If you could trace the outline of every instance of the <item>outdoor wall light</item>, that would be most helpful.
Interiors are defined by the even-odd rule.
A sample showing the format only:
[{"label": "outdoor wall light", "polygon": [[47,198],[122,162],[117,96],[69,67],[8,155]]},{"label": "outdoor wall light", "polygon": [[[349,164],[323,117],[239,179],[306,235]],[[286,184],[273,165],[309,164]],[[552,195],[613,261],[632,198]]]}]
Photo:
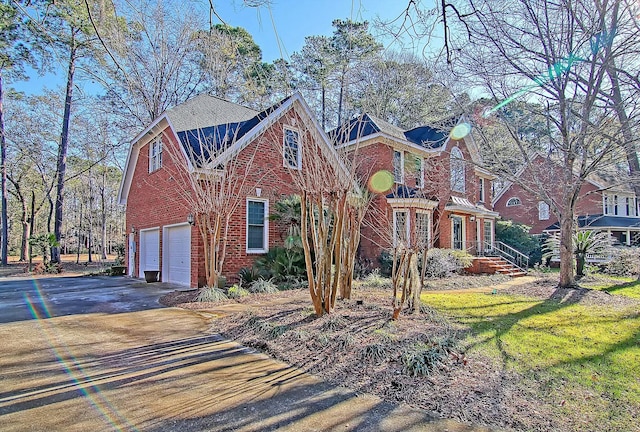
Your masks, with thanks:
[{"label": "outdoor wall light", "polygon": [[195,225],[194,216],[191,212],[187,217],[187,220],[188,224],[192,226]]},{"label": "outdoor wall light", "polygon": [[469,218],[469,219],[471,222],[475,221],[475,216],[471,215]]},{"label": "outdoor wall light", "polygon": [[131,226],[131,233],[135,234],[136,233],[136,229],[135,226]]}]

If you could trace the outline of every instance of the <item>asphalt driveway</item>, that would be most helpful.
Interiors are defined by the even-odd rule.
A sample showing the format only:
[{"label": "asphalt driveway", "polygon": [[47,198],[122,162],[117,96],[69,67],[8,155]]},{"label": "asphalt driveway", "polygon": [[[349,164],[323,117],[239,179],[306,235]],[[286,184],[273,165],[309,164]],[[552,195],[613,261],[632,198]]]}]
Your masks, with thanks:
[{"label": "asphalt driveway", "polygon": [[147,283],[143,280],[124,277],[96,276],[98,277],[85,277],[13,278],[0,279],[0,323],[27,320],[37,318],[46,318],[69,315],[101,312],[108,313],[130,312],[158,308],[162,306],[157,301],[162,295],[181,287],[163,283]]},{"label": "asphalt driveway", "polygon": [[[24,431],[247,431],[485,431],[489,430],[445,420],[436,420],[423,411],[386,402],[375,397],[328,384],[298,369],[219,337],[214,314],[171,308],[158,308],[157,297],[172,287],[122,278],[100,278],[63,278],[2,282],[0,303],[9,302],[22,311],[0,325],[0,428],[3,432]],[[2,304],[2,315],[12,307]],[[72,310],[84,310],[92,313],[77,313]]]}]

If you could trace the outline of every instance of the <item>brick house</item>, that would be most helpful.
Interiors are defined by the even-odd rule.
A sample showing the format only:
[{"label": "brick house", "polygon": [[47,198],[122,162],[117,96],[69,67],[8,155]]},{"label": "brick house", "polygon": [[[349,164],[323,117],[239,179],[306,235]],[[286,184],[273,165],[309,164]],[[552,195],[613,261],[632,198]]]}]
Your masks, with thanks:
[{"label": "brick house", "polygon": [[[230,221],[223,275],[234,279],[242,267],[250,267],[255,259],[283,241],[286,229],[269,219],[271,205],[286,196],[297,193],[292,176],[298,170],[304,170],[306,161],[320,147],[326,157],[338,160],[337,154],[301,96],[294,94],[266,110],[260,112],[207,95],[200,95],[165,112],[139,134],[132,142],[127,159],[118,199],[121,205],[126,205],[126,224],[128,236],[127,259],[129,276],[144,277],[144,271],[160,271],[162,281],[194,287],[205,284],[205,263],[203,243],[198,227],[193,225],[193,212],[185,195],[193,192],[193,187],[177,178],[179,163],[191,170],[214,169],[230,159],[244,165],[243,190],[236,192],[240,199]],[[198,166],[189,155],[203,152],[198,146],[204,141],[212,143],[222,152],[206,166]],[[329,164],[327,169],[339,168],[340,164]],[[174,157],[166,157],[170,154],[184,156],[184,160]],[[304,148],[313,141],[314,145]]]},{"label": "brick house", "polygon": [[[627,185],[617,183],[600,175],[589,175],[581,187],[576,205],[576,213],[578,217],[578,228],[609,232],[621,245],[629,245],[640,242],[640,210],[638,200],[631,188]],[[550,233],[559,231],[558,221],[544,197],[545,192],[554,200],[560,200],[563,184],[559,179],[563,178],[560,168],[556,163],[542,155],[536,155],[529,167],[522,168],[517,174],[522,183],[535,187],[536,181],[547,190],[536,194],[517,183],[509,182],[495,196],[493,202],[494,208],[505,219],[512,220],[531,227],[530,234]]]},{"label": "brick house", "polygon": [[[329,134],[355,162],[359,176],[375,194],[372,205],[374,211],[368,213],[364,221],[360,248],[361,256],[375,266],[382,252],[389,249],[398,241],[425,242],[435,247],[465,250],[475,253],[483,244],[492,245],[494,241],[494,223],[499,214],[491,209],[491,182],[495,177],[480,167],[480,155],[469,133],[471,127],[461,118],[451,119],[440,127],[420,126],[407,131],[367,114],[355,118]],[[379,174],[386,172],[393,178],[381,191],[372,183]],[[384,224],[388,225],[386,232]]]}]

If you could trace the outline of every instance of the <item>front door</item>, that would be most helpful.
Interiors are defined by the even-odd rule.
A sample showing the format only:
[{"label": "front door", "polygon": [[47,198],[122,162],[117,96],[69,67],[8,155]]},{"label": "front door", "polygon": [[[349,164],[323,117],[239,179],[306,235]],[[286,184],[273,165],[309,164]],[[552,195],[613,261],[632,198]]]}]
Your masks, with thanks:
[{"label": "front door", "polygon": [[463,221],[462,217],[458,216],[451,216],[452,224],[452,248],[455,249],[460,250],[464,249],[464,232]]},{"label": "front door", "polygon": [[493,222],[490,220],[485,220],[484,223],[484,248],[486,252],[492,250],[493,246]]}]

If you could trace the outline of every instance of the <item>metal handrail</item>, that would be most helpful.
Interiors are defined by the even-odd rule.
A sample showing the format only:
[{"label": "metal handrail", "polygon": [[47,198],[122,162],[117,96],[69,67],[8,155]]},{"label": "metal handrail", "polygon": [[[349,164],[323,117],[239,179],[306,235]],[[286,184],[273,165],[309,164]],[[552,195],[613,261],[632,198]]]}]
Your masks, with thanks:
[{"label": "metal handrail", "polygon": [[498,256],[504,259],[511,264],[524,271],[527,271],[529,263],[529,257],[514,248],[499,241],[495,241],[492,243],[482,242],[472,242],[472,245],[466,250],[473,255],[480,256]]}]

